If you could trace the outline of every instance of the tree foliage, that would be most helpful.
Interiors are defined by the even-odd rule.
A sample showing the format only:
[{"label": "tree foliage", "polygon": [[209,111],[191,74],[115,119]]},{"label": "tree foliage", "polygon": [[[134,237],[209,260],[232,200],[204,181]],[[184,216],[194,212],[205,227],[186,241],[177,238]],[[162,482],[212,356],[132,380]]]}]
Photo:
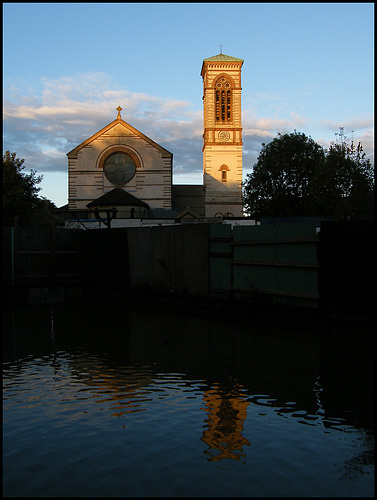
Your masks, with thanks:
[{"label": "tree foliage", "polygon": [[263,147],[251,174],[247,174],[244,184],[244,206],[247,213],[256,218],[271,216],[332,216],[337,219],[360,218],[368,218],[373,216],[374,167],[366,157],[361,144],[356,147],[353,143],[349,146],[344,141],[340,144],[331,144],[329,150],[325,150],[311,138],[302,133],[295,132],[290,134],[280,134],[268,144],[262,144]]},{"label": "tree foliage", "polygon": [[45,198],[39,198],[38,194],[41,188],[37,186],[41,183],[43,176],[37,176],[35,171],[31,169],[29,174],[25,173],[24,159],[20,159],[16,157],[16,153],[11,153],[7,150],[3,156],[3,226],[14,226],[16,217],[19,224],[26,225],[43,225],[50,224],[53,219],[52,210],[57,207],[50,201]]}]

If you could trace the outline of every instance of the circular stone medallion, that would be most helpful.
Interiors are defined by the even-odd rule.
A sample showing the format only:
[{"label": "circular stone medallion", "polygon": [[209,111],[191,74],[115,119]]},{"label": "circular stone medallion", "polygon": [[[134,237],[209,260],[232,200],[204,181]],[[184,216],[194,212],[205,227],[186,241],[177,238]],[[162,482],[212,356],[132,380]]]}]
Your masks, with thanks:
[{"label": "circular stone medallion", "polygon": [[230,138],[230,133],[227,131],[220,131],[218,134],[218,136],[219,140],[224,141],[228,141]]}]

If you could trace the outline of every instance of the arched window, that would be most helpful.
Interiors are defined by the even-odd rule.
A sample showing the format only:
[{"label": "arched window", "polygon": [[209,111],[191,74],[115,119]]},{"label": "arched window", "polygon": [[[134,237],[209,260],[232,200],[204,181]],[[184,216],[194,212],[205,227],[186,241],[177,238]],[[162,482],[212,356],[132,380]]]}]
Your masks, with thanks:
[{"label": "arched window", "polygon": [[223,182],[227,182],[228,178],[228,171],[230,171],[229,167],[227,165],[223,164],[219,169],[219,170],[221,173],[221,181]]},{"label": "arched window", "polygon": [[224,123],[232,121],[232,95],[231,84],[229,80],[225,77],[220,77],[215,84],[215,121],[218,123]]}]

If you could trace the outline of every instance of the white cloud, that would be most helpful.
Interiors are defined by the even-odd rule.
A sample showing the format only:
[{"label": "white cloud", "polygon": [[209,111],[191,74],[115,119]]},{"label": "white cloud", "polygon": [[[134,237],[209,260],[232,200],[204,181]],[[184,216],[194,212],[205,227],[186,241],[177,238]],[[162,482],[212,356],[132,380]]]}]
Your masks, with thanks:
[{"label": "white cloud", "polygon": [[56,150],[49,149],[51,150],[46,150],[42,151],[42,154],[50,158],[60,158],[65,157],[65,154],[63,152]]},{"label": "white cloud", "polygon": [[[178,147],[178,151],[174,151],[174,159],[181,164],[179,142],[201,137],[202,116],[200,111],[192,110],[192,105],[189,101],[164,99],[154,96],[120,89],[103,73],[92,73],[63,78],[56,80],[42,79],[42,90],[35,90],[34,96],[25,95],[22,88],[12,87],[12,100],[4,100],[4,148],[16,152],[20,157],[25,158],[25,165],[39,171],[67,171],[66,153],[78,144],[113,120],[117,115],[116,108],[121,104],[124,119],[157,142],[173,144]],[[187,157],[187,151],[183,145],[182,151],[183,157]],[[198,144],[198,151],[201,152],[201,144]]]},{"label": "white cloud", "polygon": [[244,110],[242,114],[243,134],[246,135],[259,135],[267,137],[275,137],[278,132],[283,133],[291,132],[295,129],[302,131],[301,130],[306,127],[307,119],[301,116],[296,113],[292,112],[286,117],[282,118],[278,117],[271,118],[259,117],[255,115],[249,110]]},{"label": "white cloud", "polygon": [[341,123],[333,121],[328,120],[324,120],[321,124],[322,124],[324,128],[327,128],[333,131],[339,131],[339,127],[344,127],[345,133],[350,133],[353,131],[362,130],[372,128],[374,124],[373,117],[372,116],[364,118],[357,118],[351,119]]},{"label": "white cloud", "polygon": [[[116,107],[121,106],[123,119],[173,153],[175,177],[181,179],[201,175],[202,167],[202,148],[203,110],[197,109],[190,101],[165,98],[126,90],[104,73],[85,73],[53,80],[42,78],[39,88],[31,89],[28,81],[26,87],[16,86],[13,81],[8,100],[4,99],[4,149],[16,152],[18,156],[25,159],[25,166],[41,172],[67,172],[66,153],[117,117]],[[243,109],[242,117],[243,135],[244,171],[249,170],[256,161],[264,142],[268,143],[280,133],[290,133],[295,129],[310,136],[325,147],[335,138],[334,133],[343,125],[347,133],[354,129],[354,138],[361,141],[367,154],[372,158],[374,147],[373,117],[357,117],[341,124],[328,120],[316,121],[294,111],[283,114],[281,105],[283,98],[277,94],[258,94],[254,98],[260,105],[264,99],[268,103],[269,114],[263,116],[261,105],[257,114],[254,110],[253,100],[249,100],[250,106]]]}]

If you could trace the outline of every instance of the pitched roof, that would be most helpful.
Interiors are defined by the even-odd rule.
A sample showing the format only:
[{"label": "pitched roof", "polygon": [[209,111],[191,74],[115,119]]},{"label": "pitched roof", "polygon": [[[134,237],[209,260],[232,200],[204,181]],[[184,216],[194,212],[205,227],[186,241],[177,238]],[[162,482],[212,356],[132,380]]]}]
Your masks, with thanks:
[{"label": "pitched roof", "polygon": [[140,206],[144,207],[149,208],[149,205],[131,194],[120,187],[117,187],[112,190],[108,192],[96,199],[86,205],[89,208],[103,206]]},{"label": "pitched roof", "polygon": [[115,126],[120,125],[137,136],[143,139],[151,145],[155,147],[160,150],[163,156],[172,156],[172,153],[167,150],[161,146],[141,132],[136,129],[119,117],[113,121],[96,133],[74,148],[74,149],[67,153],[68,158],[77,158],[77,155],[80,150],[105,133]]},{"label": "pitched roof", "polygon": [[244,62],[244,60],[227,55],[223,54],[220,54],[204,59],[203,62],[218,61],[229,61],[240,62]]}]

